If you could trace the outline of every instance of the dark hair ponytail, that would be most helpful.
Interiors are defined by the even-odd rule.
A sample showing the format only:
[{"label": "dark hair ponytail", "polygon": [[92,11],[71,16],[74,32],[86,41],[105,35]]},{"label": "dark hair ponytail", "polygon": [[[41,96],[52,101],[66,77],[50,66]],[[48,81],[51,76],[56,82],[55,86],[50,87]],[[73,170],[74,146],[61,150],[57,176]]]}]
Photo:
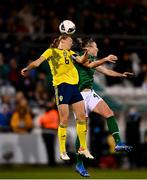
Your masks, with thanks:
[{"label": "dark hair ponytail", "polygon": [[59,44],[58,39],[59,38],[55,38],[51,44],[50,43],[50,48],[57,48]]},{"label": "dark hair ponytail", "polygon": [[86,38],[82,40],[82,47],[83,49],[89,46],[90,46],[91,43],[96,42],[91,38]]},{"label": "dark hair ponytail", "polygon": [[75,42],[74,49],[76,51],[80,51],[78,52],[85,50],[85,48],[89,46],[91,43],[96,42],[91,38],[82,38],[84,39],[80,38],[77,38]]}]

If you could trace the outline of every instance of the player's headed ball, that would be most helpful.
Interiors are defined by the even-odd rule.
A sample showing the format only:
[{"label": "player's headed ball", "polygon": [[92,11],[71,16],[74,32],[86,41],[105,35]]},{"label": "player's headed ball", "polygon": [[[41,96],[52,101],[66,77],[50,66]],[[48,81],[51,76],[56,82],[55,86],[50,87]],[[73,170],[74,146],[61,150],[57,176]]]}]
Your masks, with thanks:
[{"label": "player's headed ball", "polygon": [[63,34],[64,33],[70,35],[75,33],[76,29],[76,27],[74,23],[70,20],[65,20],[61,22],[59,26],[59,31]]}]

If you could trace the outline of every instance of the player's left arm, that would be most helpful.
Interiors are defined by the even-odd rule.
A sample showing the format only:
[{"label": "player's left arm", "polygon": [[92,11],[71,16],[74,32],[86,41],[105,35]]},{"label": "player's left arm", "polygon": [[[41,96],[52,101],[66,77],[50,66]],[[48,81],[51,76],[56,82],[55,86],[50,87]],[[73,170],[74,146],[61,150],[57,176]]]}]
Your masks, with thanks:
[{"label": "player's left arm", "polygon": [[113,70],[107,68],[103,66],[99,66],[99,67],[94,68],[99,72],[109,76],[116,77],[127,77],[135,75],[134,74],[130,72],[128,72],[120,73]]}]

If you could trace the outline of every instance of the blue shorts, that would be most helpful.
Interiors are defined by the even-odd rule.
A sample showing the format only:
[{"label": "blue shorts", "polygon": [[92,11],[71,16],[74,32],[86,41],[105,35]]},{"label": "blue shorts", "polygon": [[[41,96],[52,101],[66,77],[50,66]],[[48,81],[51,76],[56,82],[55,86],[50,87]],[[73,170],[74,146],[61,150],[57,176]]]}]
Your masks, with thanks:
[{"label": "blue shorts", "polygon": [[73,85],[65,83],[63,83],[55,87],[55,91],[56,101],[57,105],[64,104],[69,104],[67,105],[73,104],[75,103],[83,100],[83,98],[79,90],[78,89],[77,85]]}]

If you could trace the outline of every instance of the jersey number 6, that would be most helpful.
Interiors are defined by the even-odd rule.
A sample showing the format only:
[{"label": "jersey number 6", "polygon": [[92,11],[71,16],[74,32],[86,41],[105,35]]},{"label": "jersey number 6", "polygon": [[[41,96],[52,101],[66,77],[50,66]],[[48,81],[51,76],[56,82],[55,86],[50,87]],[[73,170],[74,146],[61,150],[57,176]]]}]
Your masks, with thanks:
[{"label": "jersey number 6", "polygon": [[66,59],[66,56],[65,58],[65,64],[69,64],[69,59]]}]

